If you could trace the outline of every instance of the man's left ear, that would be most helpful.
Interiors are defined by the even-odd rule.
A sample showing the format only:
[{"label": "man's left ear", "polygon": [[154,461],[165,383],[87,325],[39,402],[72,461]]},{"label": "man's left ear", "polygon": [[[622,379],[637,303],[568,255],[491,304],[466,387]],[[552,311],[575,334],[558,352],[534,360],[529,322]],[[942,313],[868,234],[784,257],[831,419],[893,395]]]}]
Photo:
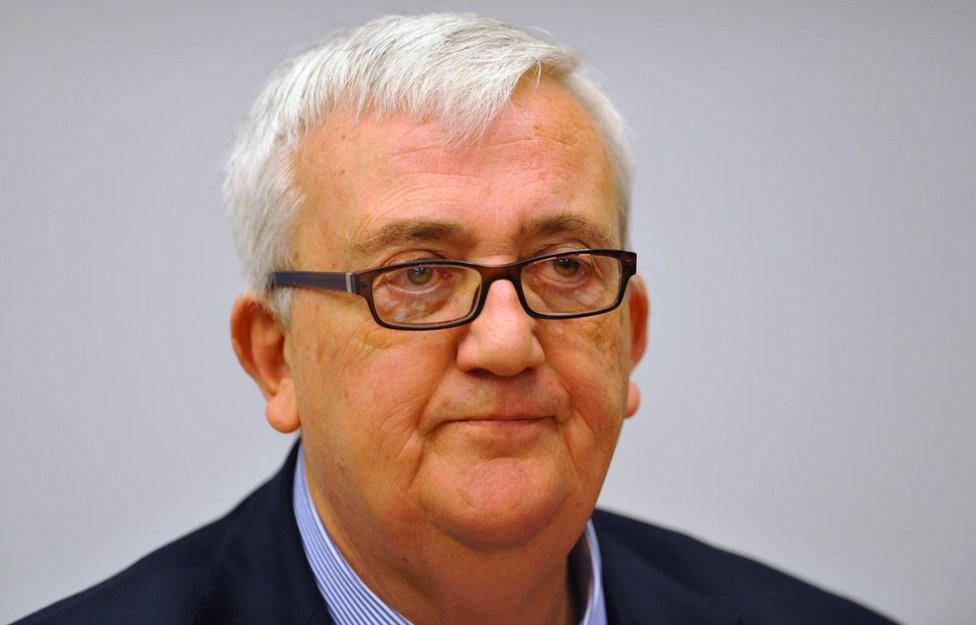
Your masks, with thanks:
[{"label": "man's left ear", "polygon": [[[626,302],[630,326],[630,367],[632,372],[643,355],[647,345],[648,335],[648,324],[650,313],[650,302],[645,285],[639,276],[635,275],[630,280],[626,297]],[[629,384],[625,417],[634,416],[640,404],[640,392],[635,382],[631,379]]]},{"label": "man's left ear", "polygon": [[269,311],[265,302],[252,290],[239,295],[231,311],[231,331],[234,350],[242,366],[258,385],[266,400],[266,418],[273,428],[283,433],[293,432],[300,427],[293,377],[285,356],[286,334],[277,317]]}]

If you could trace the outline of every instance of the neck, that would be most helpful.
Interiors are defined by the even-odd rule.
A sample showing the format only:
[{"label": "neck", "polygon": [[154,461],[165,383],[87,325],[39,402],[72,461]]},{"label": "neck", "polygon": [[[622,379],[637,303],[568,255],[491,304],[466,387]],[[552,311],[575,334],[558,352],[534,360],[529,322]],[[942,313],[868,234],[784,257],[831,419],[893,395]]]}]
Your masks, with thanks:
[{"label": "neck", "polygon": [[[568,567],[568,554],[579,537],[579,532],[557,532],[558,524],[552,523],[552,530],[533,537],[517,547],[491,550],[475,549],[428,528],[405,537],[401,534],[391,536],[375,527],[341,523],[315,486],[310,484],[313,504],[339,550],[363,582],[386,603],[416,625],[447,625],[475,623],[534,625],[572,625],[578,621],[571,578]],[[350,525],[361,531],[349,532]]]}]

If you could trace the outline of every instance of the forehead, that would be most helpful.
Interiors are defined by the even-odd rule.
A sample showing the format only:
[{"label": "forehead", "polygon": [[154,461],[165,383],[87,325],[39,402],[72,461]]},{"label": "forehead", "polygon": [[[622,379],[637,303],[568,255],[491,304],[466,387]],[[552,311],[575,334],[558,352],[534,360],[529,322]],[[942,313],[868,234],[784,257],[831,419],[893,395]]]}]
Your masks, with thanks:
[{"label": "forehead", "polygon": [[357,117],[337,110],[324,123],[309,129],[295,153],[293,178],[303,201],[292,246],[297,262],[313,253],[326,255],[337,262],[359,260],[368,242],[376,240],[378,232],[396,230],[399,224],[435,223],[432,233],[450,230],[469,247],[487,246],[487,253],[508,253],[505,244],[517,246],[521,239],[533,236],[533,229],[553,230],[555,224],[577,224],[594,236],[591,246],[619,244],[616,192],[612,168],[601,136],[582,106],[560,84],[545,78],[537,84],[524,84],[515,91],[509,106],[498,115],[483,136],[456,146],[440,121],[421,122],[407,117]]}]

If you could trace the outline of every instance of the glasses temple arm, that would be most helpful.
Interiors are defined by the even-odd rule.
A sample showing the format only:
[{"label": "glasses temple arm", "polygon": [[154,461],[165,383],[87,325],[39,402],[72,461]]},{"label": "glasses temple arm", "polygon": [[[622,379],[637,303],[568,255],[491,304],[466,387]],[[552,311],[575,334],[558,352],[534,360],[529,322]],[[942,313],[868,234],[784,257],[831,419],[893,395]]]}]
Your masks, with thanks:
[{"label": "glasses temple arm", "polygon": [[329,272],[287,271],[289,272],[275,272],[270,275],[269,289],[280,287],[312,287],[357,294],[355,273]]}]

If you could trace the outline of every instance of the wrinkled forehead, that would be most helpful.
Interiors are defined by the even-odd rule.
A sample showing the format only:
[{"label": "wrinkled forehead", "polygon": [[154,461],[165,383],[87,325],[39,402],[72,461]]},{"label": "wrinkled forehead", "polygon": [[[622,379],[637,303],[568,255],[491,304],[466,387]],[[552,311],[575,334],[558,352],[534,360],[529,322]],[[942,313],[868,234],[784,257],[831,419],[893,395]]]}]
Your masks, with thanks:
[{"label": "wrinkled forehead", "polygon": [[525,231],[526,221],[539,222],[541,217],[570,217],[605,231],[605,240],[619,244],[618,202],[611,162],[603,138],[583,107],[558,83],[547,79],[522,85],[484,133],[459,143],[449,130],[449,120],[419,120],[406,116],[357,116],[337,109],[323,122],[308,129],[294,156],[294,181],[302,201],[293,247],[299,257],[305,244],[341,246],[344,257],[354,253],[361,241],[391,223],[424,219],[469,225],[473,235]]}]

